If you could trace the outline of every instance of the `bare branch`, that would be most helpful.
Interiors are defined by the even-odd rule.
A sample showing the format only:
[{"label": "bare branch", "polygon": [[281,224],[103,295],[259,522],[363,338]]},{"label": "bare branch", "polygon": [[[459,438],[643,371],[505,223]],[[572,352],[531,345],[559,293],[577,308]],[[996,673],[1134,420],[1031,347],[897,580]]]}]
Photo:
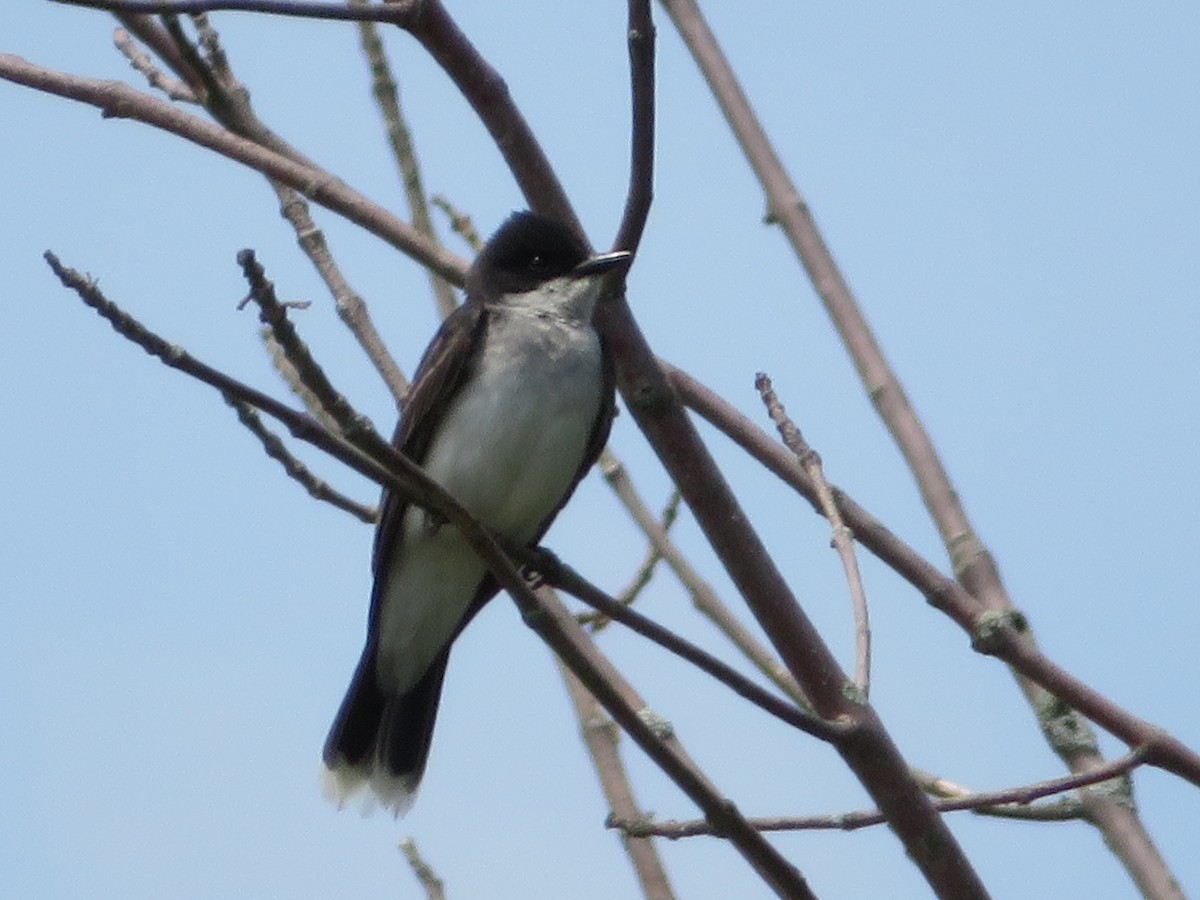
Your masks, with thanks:
[{"label": "bare branch", "polygon": [[354,516],[366,524],[374,524],[379,516],[377,508],[361,504],[331,488],[328,483],[314,475],[308,468],[291,454],[278,436],[265,427],[257,413],[247,404],[227,394],[225,400],[237,413],[239,421],[259,439],[267,455],[281,463],[287,475],[302,485],[312,498],[330,504]]},{"label": "bare branch", "polygon": [[[941,535],[958,580],[994,613],[1011,613],[1015,608],[1002,582],[994,558],[974,530],[930,438],[879,345],[816,224],[810,210],[771,145],[746,96],[694,0],[663,0],[664,5],[708,82],[767,197],[770,221],[780,225],[805,269],[855,365],[867,393],[903,455],[916,480],[924,502]],[[1143,891],[1152,896],[1178,897],[1178,887],[1133,808],[1087,794],[1093,821],[1105,831],[1105,839]],[[1097,741],[1087,722],[1073,710],[1059,706],[1034,685],[1018,676],[1018,684],[1037,715],[1046,739],[1072,772],[1084,773],[1104,764]],[[1023,642],[1027,653],[1037,653],[1033,633],[1027,629],[1010,639]],[[1049,727],[1044,711],[1055,707],[1055,727]]]},{"label": "bare branch", "polygon": [[[361,44],[372,74],[373,95],[383,117],[390,146],[404,186],[413,226],[433,242],[439,243],[433,226],[412,138],[400,105],[398,87],[375,23],[361,20],[358,24]],[[429,275],[439,317],[445,319],[456,307],[458,302],[451,284],[431,271]],[[365,4],[367,0],[351,0],[358,4]]]},{"label": "bare branch", "polygon": [[601,474],[656,551],[667,563],[688,593],[695,608],[709,619],[738,649],[752,664],[801,707],[811,711],[811,706],[796,681],[782,664],[737,618],[712,587],[691,565],[645,505],[622,464],[606,451],[598,460]]},{"label": "bare branch", "polygon": [[850,592],[855,625],[856,650],[855,655],[855,684],[865,697],[869,695],[870,681],[871,637],[867,600],[853,546],[853,533],[845,524],[834,500],[832,492],[824,476],[822,462],[817,452],[808,445],[799,429],[787,415],[784,406],[775,393],[770,380],[763,372],[756,376],[756,387],[785,444],[811,479],[817,492],[822,513],[832,526],[832,542],[842,562]]},{"label": "bare branch", "polygon": [[293,187],[305,196],[354,222],[455,283],[461,285],[467,265],[461,258],[431,243],[417,231],[324,170],[300,163],[193,115],[183,112],[170,104],[120,83],[100,81],[61,73],[31,64],[14,55],[0,54],[0,78],[95,106],[107,117],[134,119],[175,134],[193,143],[206,147]]},{"label": "bare branch", "polygon": [[384,343],[361,296],[350,285],[332,256],[322,231],[310,217],[308,202],[295,190],[268,178],[278,196],[282,215],[293,227],[299,245],[312,262],[332,295],[337,313],[353,334],[389,390],[398,407],[402,406],[408,392],[409,383]]},{"label": "bare branch", "polygon": [[200,102],[195,92],[181,80],[168,76],[156,66],[150,56],[139,48],[128,31],[119,28],[114,31],[114,44],[134,69],[144,76],[149,85],[161,91],[170,99],[177,101],[196,103]]},{"label": "bare branch", "polygon": [[[650,542],[643,560],[626,586],[616,597],[617,601],[626,606],[631,606],[650,584],[658,564],[662,559],[662,554],[658,546]],[[678,511],[682,499],[677,490],[673,490],[661,515],[654,522],[664,535],[668,534],[671,527],[677,519]],[[601,614],[594,614],[588,625],[593,636],[607,626],[611,620]],[[605,447],[598,464],[602,474],[607,478],[605,457],[609,457],[616,466],[624,468],[622,464],[611,456],[611,452]]]},{"label": "bare branch", "polygon": [[[642,817],[618,749],[619,728],[603,711],[600,705],[572,673],[560,662],[559,667],[576,715],[584,742],[587,748],[612,815],[622,818],[637,819]],[[633,866],[644,896],[648,900],[674,900],[674,894],[658,853],[651,839],[621,834],[621,840]]]},{"label": "bare branch", "polygon": [[180,52],[175,42],[155,16],[143,14],[121,13],[114,13],[116,19],[134,36],[157,55],[186,85],[198,102],[203,102],[206,91],[205,81],[183,56]]},{"label": "bare branch", "polygon": [[452,230],[456,233],[476,252],[482,249],[483,242],[473,224],[471,218],[457,208],[443,195],[434,195],[431,199],[432,204],[441,210],[449,217]]},{"label": "bare branch", "polygon": [[253,301],[260,307],[259,319],[268,327],[304,386],[313,394],[318,405],[333,418],[340,433],[365,452],[382,458],[381,448],[391,446],[376,431],[368,419],[356,411],[344,396],[336,390],[299,336],[287,315],[287,307],[276,299],[273,285],[266,277],[252,250],[245,249],[238,253],[237,259],[250,286],[250,294],[242,303]]},{"label": "bare branch", "polygon": [[544,578],[546,582],[579,599],[625,626],[699,668],[772,716],[810,735],[832,743],[857,736],[849,722],[823,720],[810,712],[799,709],[769,693],[722,661],[666,628],[605,594],[543,547],[521,552],[514,547],[513,555],[524,561]]},{"label": "bare branch", "polygon": [[652,20],[649,0],[630,0],[628,14],[628,38],[631,79],[631,159],[629,184],[624,212],[613,246],[613,250],[627,250],[636,254],[651,206],[653,194],[655,116],[655,28]]},{"label": "bare branch", "polygon": [[[1084,788],[1114,779],[1126,779],[1129,773],[1144,761],[1144,750],[1138,749],[1089,773],[1062,777],[1015,788],[936,801],[935,806],[941,812],[970,810],[994,815],[1009,807],[1022,808],[1040,798],[1072,790]],[[877,809],[824,816],[752,818],[748,820],[754,827],[764,831],[830,830],[849,831],[882,824],[887,820]],[[659,836],[674,839],[703,835],[718,835],[708,823],[700,821],[685,822],[671,821],[656,822],[643,820],[624,821],[610,817],[609,827],[617,828],[632,836]]]}]

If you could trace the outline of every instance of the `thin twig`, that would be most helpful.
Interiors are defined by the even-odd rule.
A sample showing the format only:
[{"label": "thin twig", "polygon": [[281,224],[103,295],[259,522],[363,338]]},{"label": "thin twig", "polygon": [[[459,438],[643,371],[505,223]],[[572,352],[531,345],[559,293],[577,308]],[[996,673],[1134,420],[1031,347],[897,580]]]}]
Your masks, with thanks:
[{"label": "thin twig", "polygon": [[237,259],[250,286],[250,294],[242,303],[253,301],[259,306],[259,318],[271,331],[290,364],[294,367],[300,380],[314,396],[316,401],[336,421],[338,430],[348,441],[377,458],[383,458],[380,447],[391,446],[376,431],[369,420],[355,410],[344,396],[336,390],[299,336],[287,315],[287,306],[279,302],[275,294],[274,285],[266,277],[252,250],[244,249],[237,254]]},{"label": "thin twig", "polygon": [[247,404],[229,395],[225,395],[226,402],[235,409],[240,422],[259,439],[267,456],[280,462],[288,476],[302,485],[312,498],[330,504],[354,516],[366,524],[375,524],[379,509],[359,503],[335,490],[326,482],[316,476],[287,450],[282,440],[265,426],[253,408]]},{"label": "thin twig", "polygon": [[303,405],[307,412],[319,421],[326,429],[336,433],[341,433],[337,421],[324,407],[315,393],[305,385],[298,371],[288,358],[286,353],[270,328],[264,327],[259,329],[259,334],[273,366],[283,381]]},{"label": "thin twig", "polygon": [[307,201],[296,191],[272,179],[268,179],[278,195],[282,215],[292,226],[296,234],[298,244],[313,264],[333,297],[335,308],[339,316],[353,334],[389,390],[398,408],[402,406],[407,396],[409,383],[382,339],[363,299],[351,286],[334,259],[322,231],[311,218]]},{"label": "thin twig", "polygon": [[792,451],[801,467],[808,474],[816,489],[823,514],[829,522],[832,530],[832,543],[842,563],[849,589],[855,627],[855,685],[866,698],[870,690],[871,636],[867,601],[860,571],[854,550],[853,532],[846,526],[834,500],[832,492],[824,476],[822,463],[819,455],[805,440],[800,430],[787,415],[784,406],[775,393],[770,378],[764,373],[758,373],[755,385],[771,419],[775,424],[785,445]]},{"label": "thin twig", "polygon": [[206,91],[206,85],[201,77],[181,55],[174,41],[155,16],[151,15],[114,12],[114,16],[129,32],[157,55],[186,85],[198,102],[203,102]]},{"label": "thin twig", "polygon": [[631,109],[631,137],[629,185],[624,212],[613,246],[613,250],[627,250],[635,254],[643,234],[653,196],[655,114],[655,52],[656,32],[652,19],[649,0],[630,0],[628,7],[628,48],[630,63]]},{"label": "thin twig", "polygon": [[[1002,811],[1009,807],[1022,808],[1043,797],[1088,787],[1112,780],[1126,780],[1130,772],[1144,761],[1144,749],[1137,749],[1089,773],[1067,776],[1013,788],[934,801],[939,812],[970,811],[993,815],[1003,815]],[[752,817],[747,820],[756,828],[762,831],[837,830],[849,831],[886,823],[886,818],[877,810],[864,810],[823,816],[793,817]],[[632,836],[658,836],[672,839],[717,834],[707,822],[620,820],[612,817],[607,824]]]},{"label": "thin twig", "polygon": [[455,206],[443,195],[435,194],[431,199],[432,204],[443,211],[449,218],[452,231],[460,236],[474,252],[478,252],[483,248],[483,242],[470,217]]},{"label": "thin twig", "polygon": [[[632,606],[641,594],[651,583],[658,564],[663,559],[660,550],[653,543],[649,543],[644,557],[627,584],[616,596],[616,600],[624,606]],[[656,521],[665,534],[676,521],[681,498],[677,491],[672,491],[664,510]],[[607,627],[612,621],[601,613],[582,614],[579,622],[588,626],[590,634],[594,636]],[[604,457],[611,452],[606,448],[602,451],[600,465],[602,475],[604,471]]]},{"label": "thin twig", "polygon": [[752,664],[801,707],[811,711],[811,706],[797,682],[779,661],[746,627],[720,598],[710,584],[694,569],[646,506],[623,465],[607,451],[600,456],[599,467],[603,478],[654,548],[662,557],[688,593],[695,608],[710,620]]},{"label": "thin twig", "polygon": [[[658,564],[663,559],[660,547],[649,541],[644,558],[627,585],[617,596],[618,602],[625,606],[631,606],[650,584]],[[682,498],[677,490],[673,490],[656,522],[664,535],[668,535],[670,530],[678,516],[678,512]],[[602,629],[609,620],[602,616],[590,623],[593,634]],[[603,473],[603,462],[600,467]]]},{"label": "thin twig", "polygon": [[416,878],[425,891],[427,900],[445,900],[444,884],[432,868],[421,855],[413,839],[409,837],[401,842],[400,848]]},{"label": "thin twig", "polygon": [[149,85],[163,92],[169,99],[182,102],[200,103],[196,93],[181,80],[167,75],[155,65],[151,57],[138,46],[129,31],[119,28],[114,31],[114,44],[129,62],[132,68],[142,74]]},{"label": "thin twig", "polygon": [[[375,23],[361,20],[358,24],[360,42],[371,70],[373,95],[384,121],[386,134],[403,183],[413,226],[435,243],[439,243],[433,225],[410,130],[404,117],[400,104],[398,87]],[[439,316],[444,320],[457,306],[457,299],[452,286],[436,273],[430,272],[429,276]],[[367,0],[352,0],[352,2],[365,4]]]}]

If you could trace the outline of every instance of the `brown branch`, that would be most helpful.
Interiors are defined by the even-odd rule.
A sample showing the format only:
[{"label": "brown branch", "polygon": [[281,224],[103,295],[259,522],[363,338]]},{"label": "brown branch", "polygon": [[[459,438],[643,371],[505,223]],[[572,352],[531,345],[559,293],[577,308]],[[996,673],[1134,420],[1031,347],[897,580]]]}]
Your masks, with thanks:
[{"label": "brown branch", "polygon": [[824,476],[822,463],[819,454],[811,448],[794,422],[789,418],[783,405],[776,395],[769,377],[763,373],[758,373],[755,384],[771,419],[775,423],[785,445],[792,451],[801,467],[809,476],[817,490],[821,512],[830,523],[833,533],[832,542],[842,562],[850,592],[855,626],[855,685],[865,697],[869,696],[870,684],[871,638],[867,600],[853,546],[853,533],[845,524],[834,500],[832,492]]},{"label": "brown branch", "polygon": [[262,13],[282,16],[343,21],[371,21],[403,24],[420,12],[422,0],[389,0],[386,4],[360,8],[354,4],[311,2],[289,2],[285,0],[51,0],[63,5],[102,10],[117,14],[174,15],[194,15],[220,11],[232,11]]},{"label": "brown branch", "polygon": [[823,720],[806,710],[800,709],[768,692],[725,663],[689,641],[604,593],[543,547],[527,551],[512,548],[514,555],[539,573],[546,582],[579,599],[600,612],[688,662],[728,687],[740,696],[776,718],[814,737],[833,743],[854,737],[853,728],[847,722]]},{"label": "brown branch", "polygon": [[[585,745],[591,758],[611,814],[621,818],[638,819],[642,816],[618,749],[619,729],[594,698],[571,672],[559,662],[559,669],[571,700]],[[621,840],[640,884],[643,896],[649,900],[674,900],[675,895],[671,887],[664,867],[652,840],[622,833]]]},{"label": "brown branch", "polygon": [[563,223],[586,240],[586,235],[557,177],[527,121],[513,102],[504,79],[479,53],[459,28],[439,0],[421,0],[418,14],[401,24],[426,50],[454,83],[489,132],[531,208]]},{"label": "brown branch", "polygon": [[96,106],[106,118],[126,118],[143,122],[205,147],[289,185],[310,199],[354,222],[456,284],[462,284],[467,263],[445,249],[432,244],[416,230],[324,170],[297,162],[218,126],[180,110],[170,104],[120,83],[102,81],[64,74],[35,65],[13,55],[0,54],[0,78],[63,97]]},{"label": "brown branch", "polygon": [[754,830],[679,747],[677,742],[646,716],[644,703],[630,703],[629,698],[637,696],[585,635],[566,609],[546,592],[535,594],[493,535],[465,511],[440,485],[428,478],[416,464],[387,444],[378,448],[378,455],[369,455],[319,425],[315,420],[203,363],[159,337],[103,296],[93,280],[63,266],[49,251],[45,259],[62,282],[111,324],[114,330],[166,364],[280,420],[294,437],[312,444],[378,484],[439,515],[458,529],[517,605],[523,617],[644,751],[705,814],[707,819],[734,844],[753,868],[781,897],[812,897],[800,873]]},{"label": "brown branch", "polygon": [[[1115,779],[1126,779],[1129,773],[1143,762],[1143,751],[1139,749],[1088,773],[1062,777],[1019,787],[934,801],[939,813],[968,810],[988,814],[1000,814],[1008,807],[1024,808],[1039,798],[1087,787]],[[877,810],[864,810],[823,816],[793,817],[753,817],[747,820],[761,831],[838,830],[850,831],[886,823],[886,818]],[[622,820],[612,816],[608,822],[609,827],[620,829],[631,837],[657,836],[672,839],[716,834],[708,823],[701,821],[672,821]]]},{"label": "brown branch", "polygon": [[287,305],[279,302],[275,294],[274,286],[266,277],[252,250],[246,249],[237,253],[237,260],[250,286],[250,294],[241,304],[253,301],[260,308],[259,319],[267,326],[303,385],[313,394],[316,402],[335,422],[339,433],[361,450],[378,458],[384,456],[391,445],[376,432],[370,421],[354,409],[344,395],[337,391],[299,336],[287,315]]},{"label": "brown branch", "polygon": [[631,159],[629,184],[624,212],[612,249],[636,252],[641,240],[653,198],[655,114],[655,28],[651,16],[649,0],[630,0],[628,14],[628,42],[630,62],[631,102]]},{"label": "brown branch", "polygon": [[186,85],[198,102],[203,102],[207,88],[205,81],[183,56],[173,39],[154,16],[144,14],[114,13],[115,18],[134,36],[157,55]]},{"label": "brown branch", "polygon": [[937,895],[961,900],[987,896],[984,887],[957,841],[908,773],[907,765],[871,707],[855,702],[844,687],[851,684],[808,617],[804,614],[672,390],[622,296],[597,310],[597,320],[617,361],[618,385],[627,407],[680,490],[714,550],[790,673],[798,681],[820,718],[854,723],[856,739],[840,741],[836,746],[848,766],[888,816],[889,823]]},{"label": "brown branch", "polygon": [[361,296],[352,288],[331,254],[323,232],[311,218],[308,202],[295,190],[268,178],[278,197],[282,215],[293,227],[300,247],[313,264],[333,298],[336,312],[353,334],[392,395],[397,407],[401,407],[407,397],[409,383],[383,341]]}]

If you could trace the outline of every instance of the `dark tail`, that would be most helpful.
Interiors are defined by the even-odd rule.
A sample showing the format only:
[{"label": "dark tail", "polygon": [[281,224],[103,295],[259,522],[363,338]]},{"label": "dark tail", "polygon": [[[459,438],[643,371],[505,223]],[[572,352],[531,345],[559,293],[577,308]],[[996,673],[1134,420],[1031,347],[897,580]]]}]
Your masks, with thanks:
[{"label": "dark tail", "polygon": [[369,645],[364,652],[331,729],[323,750],[323,761],[331,777],[329,786],[336,802],[341,806],[365,784],[383,806],[400,816],[411,804],[426,765],[450,648],[437,657],[425,675],[408,691],[399,695],[389,695],[380,688],[376,672],[376,653]]}]

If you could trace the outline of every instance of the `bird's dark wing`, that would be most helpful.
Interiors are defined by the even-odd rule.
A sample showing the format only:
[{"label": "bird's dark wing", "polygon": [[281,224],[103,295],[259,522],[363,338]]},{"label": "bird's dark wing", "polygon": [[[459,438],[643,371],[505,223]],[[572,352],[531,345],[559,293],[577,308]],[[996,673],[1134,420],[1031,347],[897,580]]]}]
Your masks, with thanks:
[{"label": "bird's dark wing", "polygon": [[[467,361],[475,357],[470,347],[482,339],[486,324],[483,303],[468,302],[462,305],[449,316],[435,335],[419,364],[392,440],[393,446],[415,462],[421,464],[448,404],[449,399],[469,374]],[[400,526],[408,504],[407,500],[384,489],[380,517],[375,536],[372,567],[378,584],[387,569],[391,554],[397,551]],[[377,617],[373,598],[371,614],[372,622]]]}]

